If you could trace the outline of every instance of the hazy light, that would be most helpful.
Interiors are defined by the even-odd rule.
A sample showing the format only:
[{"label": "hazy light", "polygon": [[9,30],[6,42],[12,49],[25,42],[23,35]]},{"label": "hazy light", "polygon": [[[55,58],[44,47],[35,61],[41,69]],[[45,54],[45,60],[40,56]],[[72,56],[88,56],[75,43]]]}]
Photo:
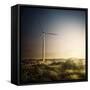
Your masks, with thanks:
[{"label": "hazy light", "polygon": [[64,24],[63,26],[59,25],[56,23],[56,25],[52,25],[51,29],[53,29],[52,31],[56,33],[58,33],[58,35],[54,37],[49,37],[49,36],[47,37],[46,54],[47,54],[46,57],[49,58],[61,58],[59,57],[64,58],[68,58],[72,57],[83,58],[85,57],[85,35],[84,26],[79,25],[79,23],[75,23],[72,22],[68,23],[64,23]]}]

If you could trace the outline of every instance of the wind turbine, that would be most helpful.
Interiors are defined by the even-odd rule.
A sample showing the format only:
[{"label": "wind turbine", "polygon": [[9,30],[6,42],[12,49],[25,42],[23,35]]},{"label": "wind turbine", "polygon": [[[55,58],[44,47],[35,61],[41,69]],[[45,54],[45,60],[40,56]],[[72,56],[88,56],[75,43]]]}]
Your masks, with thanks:
[{"label": "wind turbine", "polygon": [[45,61],[45,52],[46,48],[45,50],[46,45],[45,47],[46,43],[45,45],[46,41],[46,35],[54,35],[52,36],[58,35],[54,33],[50,33],[42,32],[42,58],[44,63]]},{"label": "wind turbine", "polygon": [[[38,23],[41,29],[42,35],[39,36],[42,36],[42,61],[45,62],[45,52],[46,48],[45,50],[46,45],[45,47],[46,39],[46,35],[56,35],[58,34],[47,32],[49,33],[42,31],[44,30],[41,23]],[[41,22],[41,20],[38,21]]]}]

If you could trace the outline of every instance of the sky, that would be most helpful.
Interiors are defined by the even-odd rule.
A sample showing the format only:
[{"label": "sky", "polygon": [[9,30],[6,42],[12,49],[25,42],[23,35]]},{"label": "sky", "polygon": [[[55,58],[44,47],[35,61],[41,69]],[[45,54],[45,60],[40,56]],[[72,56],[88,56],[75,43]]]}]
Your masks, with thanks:
[{"label": "sky", "polygon": [[22,7],[21,10],[21,58],[24,59],[28,58],[31,59],[41,59],[42,57],[42,46],[43,48],[42,39],[43,35],[42,32],[50,33],[54,33],[57,35],[52,35],[46,34],[45,37],[45,57],[46,59],[61,58],[73,58],[71,57],[80,58],[85,58],[85,11],[75,10],[71,10],[53,9],[46,9],[36,8]]}]

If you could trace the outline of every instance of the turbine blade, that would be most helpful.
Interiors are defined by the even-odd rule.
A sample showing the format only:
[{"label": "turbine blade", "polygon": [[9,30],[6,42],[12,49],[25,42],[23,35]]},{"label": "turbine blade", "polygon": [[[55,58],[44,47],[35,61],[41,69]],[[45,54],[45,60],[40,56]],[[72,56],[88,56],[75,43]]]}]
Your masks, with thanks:
[{"label": "turbine blade", "polygon": [[46,33],[52,35],[56,35],[58,34],[52,33]]}]

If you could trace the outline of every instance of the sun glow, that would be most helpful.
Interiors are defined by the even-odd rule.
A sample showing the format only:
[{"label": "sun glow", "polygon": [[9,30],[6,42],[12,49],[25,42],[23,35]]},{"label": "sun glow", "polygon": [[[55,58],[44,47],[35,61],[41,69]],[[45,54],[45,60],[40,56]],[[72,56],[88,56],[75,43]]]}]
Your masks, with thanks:
[{"label": "sun glow", "polygon": [[85,33],[83,29],[85,28],[83,28],[78,25],[74,23],[75,24],[65,24],[65,27],[56,26],[56,29],[54,26],[53,30],[54,29],[53,31],[58,33],[58,35],[54,37],[47,37],[46,52],[46,57],[48,58],[52,57],[50,58],[54,57],[53,58],[55,57],[58,58],[56,57],[61,58],[59,57],[64,58],[74,57],[81,58],[85,58]]}]

